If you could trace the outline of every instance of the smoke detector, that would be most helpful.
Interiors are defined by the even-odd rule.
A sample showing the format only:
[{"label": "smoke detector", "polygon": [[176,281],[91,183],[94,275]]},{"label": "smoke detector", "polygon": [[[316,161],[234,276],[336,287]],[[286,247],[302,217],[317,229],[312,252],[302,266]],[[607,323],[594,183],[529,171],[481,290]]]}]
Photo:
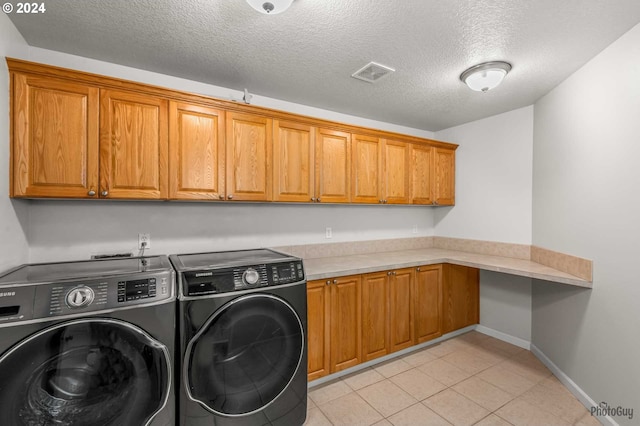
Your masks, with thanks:
[{"label": "smoke detector", "polygon": [[352,74],[352,77],[358,79],[371,83],[375,83],[376,82],[395,71],[393,68],[374,62],[369,63]]}]

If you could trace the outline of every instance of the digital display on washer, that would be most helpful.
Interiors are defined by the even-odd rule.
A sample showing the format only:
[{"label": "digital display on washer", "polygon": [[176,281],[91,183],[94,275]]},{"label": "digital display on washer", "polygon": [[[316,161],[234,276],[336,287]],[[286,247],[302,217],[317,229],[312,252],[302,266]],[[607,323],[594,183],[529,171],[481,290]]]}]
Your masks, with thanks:
[{"label": "digital display on washer", "polygon": [[149,279],[144,279],[118,282],[118,302],[122,302],[136,300],[144,299],[156,296],[156,278],[151,278]]},{"label": "digital display on washer", "polygon": [[271,271],[274,283],[281,284],[295,282],[303,278],[302,265],[298,262],[291,262],[287,263],[283,263],[271,265]]}]

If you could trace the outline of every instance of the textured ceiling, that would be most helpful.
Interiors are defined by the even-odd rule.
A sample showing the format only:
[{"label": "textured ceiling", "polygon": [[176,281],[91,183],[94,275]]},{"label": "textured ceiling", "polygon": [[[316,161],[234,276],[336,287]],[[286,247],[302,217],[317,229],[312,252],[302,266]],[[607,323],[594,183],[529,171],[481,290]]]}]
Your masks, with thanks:
[{"label": "textured ceiling", "polygon": [[[30,45],[55,50],[240,90],[247,88],[251,93],[426,130],[435,131],[531,104],[640,21],[640,0],[418,0],[296,0],[287,12],[270,17],[256,12],[243,0],[47,0],[44,15],[8,15]],[[469,66],[489,60],[507,60],[514,67],[501,86],[488,93],[471,92],[457,77]],[[370,61],[375,61],[395,68],[396,72],[372,85],[349,76]]]}]

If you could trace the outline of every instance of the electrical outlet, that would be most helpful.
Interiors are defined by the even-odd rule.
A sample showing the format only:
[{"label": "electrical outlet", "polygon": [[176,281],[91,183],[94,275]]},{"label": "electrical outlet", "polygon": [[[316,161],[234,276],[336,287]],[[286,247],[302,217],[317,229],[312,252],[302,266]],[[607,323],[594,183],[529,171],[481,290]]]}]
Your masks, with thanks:
[{"label": "electrical outlet", "polygon": [[327,239],[331,239],[332,237],[332,228],[330,227],[326,227],[325,236]]},{"label": "electrical outlet", "polygon": [[138,236],[138,249],[142,250],[143,249],[149,249],[151,246],[151,240],[150,233],[139,233]]},{"label": "electrical outlet", "polygon": [[414,224],[412,229],[412,233],[415,234],[419,233],[418,232],[418,225],[416,224]]}]

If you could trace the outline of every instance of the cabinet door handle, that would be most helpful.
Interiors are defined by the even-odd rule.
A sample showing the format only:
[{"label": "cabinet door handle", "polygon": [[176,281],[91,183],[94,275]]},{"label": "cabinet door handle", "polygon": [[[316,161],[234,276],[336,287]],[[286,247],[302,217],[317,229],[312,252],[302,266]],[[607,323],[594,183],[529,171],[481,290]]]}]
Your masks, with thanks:
[{"label": "cabinet door handle", "polygon": [[96,191],[94,190],[90,190],[89,192],[88,190],[88,195],[90,196],[94,196],[96,195]]},{"label": "cabinet door handle", "polygon": [[220,194],[219,197],[220,200],[224,200],[225,196],[224,198],[224,195]]},{"label": "cabinet door handle", "polygon": [[311,197],[311,202],[316,202],[316,198],[315,197]]},{"label": "cabinet door handle", "polygon": [[101,193],[101,196],[105,197],[108,196],[109,192],[107,190],[103,190]]},{"label": "cabinet door handle", "polygon": [[393,270],[392,275],[394,275],[395,277],[396,273],[395,270],[394,272]]},{"label": "cabinet door handle", "polygon": [[326,281],[326,285],[329,285],[331,282],[332,281],[328,280]]},{"label": "cabinet door handle", "polygon": [[391,271],[388,271],[387,274],[389,277],[391,275]]},{"label": "cabinet door handle", "polygon": [[417,271],[419,272],[420,271],[420,267],[417,267],[416,270]]},{"label": "cabinet door handle", "polygon": [[333,282],[335,284],[339,281],[336,279],[334,279]]},{"label": "cabinet door handle", "polygon": [[385,200],[387,199],[383,200],[383,203],[387,204],[387,200]]},{"label": "cabinet door handle", "polygon": [[321,198],[317,197],[319,198],[316,198],[316,202],[321,202]]},{"label": "cabinet door handle", "polygon": [[233,194],[230,194],[226,197],[230,200],[233,199]]},{"label": "cabinet door handle", "polygon": [[379,203],[383,203],[385,201],[381,199],[380,198]]}]

